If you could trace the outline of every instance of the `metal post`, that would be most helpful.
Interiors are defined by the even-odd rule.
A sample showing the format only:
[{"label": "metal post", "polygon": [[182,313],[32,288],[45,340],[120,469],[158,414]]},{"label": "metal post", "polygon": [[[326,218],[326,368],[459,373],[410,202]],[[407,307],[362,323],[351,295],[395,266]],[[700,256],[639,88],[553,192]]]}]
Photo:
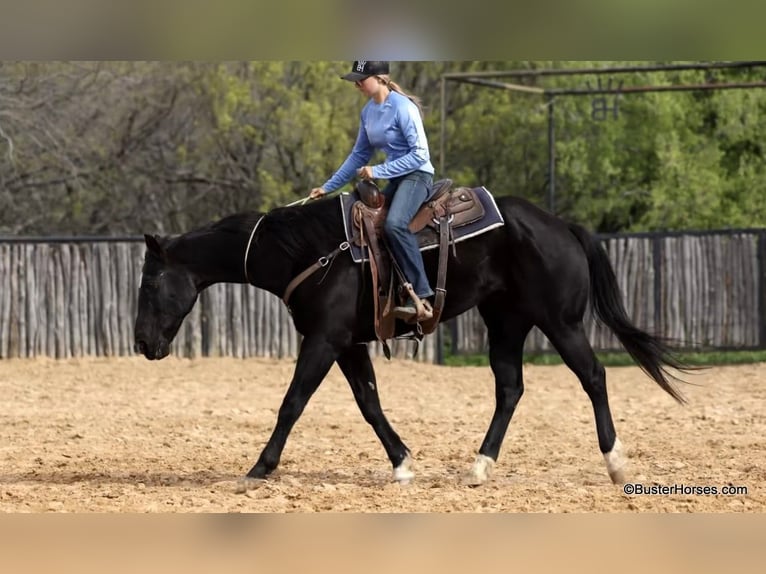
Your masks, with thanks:
[{"label": "metal post", "polygon": [[441,100],[440,123],[440,134],[439,177],[441,178],[445,177],[445,149],[446,129],[445,125],[446,121],[446,78],[442,75],[441,82]]},{"label": "metal post", "polygon": [[758,300],[757,301],[759,316],[759,338],[757,347],[760,349],[766,348],[766,232],[761,231],[758,235],[757,247],[758,274],[756,279]]},{"label": "metal post", "polygon": [[555,200],[555,132],[554,95],[546,94],[546,99],[548,110],[548,153],[549,157],[548,168],[548,176],[549,180],[548,189],[548,206],[551,213],[555,214],[556,211]]},{"label": "metal post", "polygon": [[662,275],[663,267],[662,263],[663,253],[663,237],[655,236],[651,239],[652,245],[652,254],[654,277],[653,289],[654,311],[654,320],[653,331],[658,334],[664,332],[665,327],[663,319],[663,299],[662,301],[663,291],[662,284],[663,280]]},{"label": "metal post", "polygon": [[[446,116],[446,78],[442,75],[441,82],[441,104],[440,127],[440,145],[439,168],[439,178],[445,178],[445,164]],[[443,324],[439,323],[436,329],[436,363],[443,366],[445,363],[444,353]]]}]

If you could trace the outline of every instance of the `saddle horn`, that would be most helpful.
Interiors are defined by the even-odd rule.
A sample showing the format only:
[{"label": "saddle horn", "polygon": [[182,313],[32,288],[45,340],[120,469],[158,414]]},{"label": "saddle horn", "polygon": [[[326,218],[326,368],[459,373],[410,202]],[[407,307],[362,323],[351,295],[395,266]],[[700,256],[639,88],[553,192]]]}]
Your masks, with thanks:
[{"label": "saddle horn", "polygon": [[376,184],[371,180],[361,180],[356,185],[356,190],[364,204],[373,209],[377,209],[384,206],[385,202],[385,197]]}]

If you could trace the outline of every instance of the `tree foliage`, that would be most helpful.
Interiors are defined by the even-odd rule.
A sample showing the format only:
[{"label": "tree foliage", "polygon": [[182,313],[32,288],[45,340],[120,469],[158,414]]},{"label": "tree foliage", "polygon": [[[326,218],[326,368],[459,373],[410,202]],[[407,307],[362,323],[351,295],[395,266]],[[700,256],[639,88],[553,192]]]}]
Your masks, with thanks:
[{"label": "tree foliage", "polygon": [[[296,200],[329,177],[352,149],[364,96],[337,77],[349,67],[347,62],[4,62],[0,63],[0,235],[90,234],[101,235],[178,232],[232,212],[249,209],[266,209]],[[555,101],[556,149],[556,211],[601,232],[762,226],[766,220],[766,161],[760,135],[766,131],[766,89],[630,94],[598,100],[592,96],[557,97]],[[538,95],[448,81],[442,125],[441,74],[529,68],[611,66],[622,62],[400,62],[392,65],[392,78],[424,101],[426,127],[437,177],[448,177],[463,185],[485,185],[496,194],[523,196],[545,207],[548,185],[547,102]],[[635,85],[761,80],[763,70],[751,70],[630,74],[609,79]],[[530,85],[553,87],[585,87],[607,77],[570,77],[520,80]],[[596,104],[618,105],[618,113],[594,114]]]}]

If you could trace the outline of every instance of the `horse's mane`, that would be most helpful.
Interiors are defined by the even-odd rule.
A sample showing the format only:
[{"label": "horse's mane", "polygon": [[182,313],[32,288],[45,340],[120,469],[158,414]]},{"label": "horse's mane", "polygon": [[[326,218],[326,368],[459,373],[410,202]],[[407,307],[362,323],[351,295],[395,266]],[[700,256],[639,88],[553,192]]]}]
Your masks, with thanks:
[{"label": "horse's mane", "polygon": [[[263,214],[255,212],[242,212],[226,216],[219,220],[213,221],[184,233],[177,235],[158,237],[159,242],[165,250],[183,258],[187,250],[183,248],[198,239],[202,239],[212,235],[225,235],[240,236],[244,233],[249,233]],[[147,251],[147,257],[157,258],[157,254]],[[181,248],[180,253],[177,248]]]},{"label": "horse's mane", "polygon": [[255,212],[242,212],[226,216],[223,218],[197,230],[200,234],[212,232],[213,233],[226,233],[239,234],[245,231],[250,232],[262,214]]},{"label": "horse's mane", "polygon": [[300,206],[276,208],[269,212],[260,225],[258,236],[262,233],[268,234],[271,240],[275,240],[289,257],[299,259],[309,254],[315,253],[317,249],[323,250],[332,245],[337,246],[344,238],[341,210],[338,198],[313,201],[307,204]]},{"label": "horse's mane", "polygon": [[165,248],[170,249],[210,235],[230,234],[236,236],[249,235],[258,223],[258,232],[254,239],[255,244],[267,234],[288,257],[299,260],[326,248],[333,243],[335,247],[346,238],[343,231],[341,210],[338,200],[326,200],[312,201],[304,206],[282,207],[273,209],[266,214],[255,212],[242,212],[229,215],[178,236],[161,238]]}]

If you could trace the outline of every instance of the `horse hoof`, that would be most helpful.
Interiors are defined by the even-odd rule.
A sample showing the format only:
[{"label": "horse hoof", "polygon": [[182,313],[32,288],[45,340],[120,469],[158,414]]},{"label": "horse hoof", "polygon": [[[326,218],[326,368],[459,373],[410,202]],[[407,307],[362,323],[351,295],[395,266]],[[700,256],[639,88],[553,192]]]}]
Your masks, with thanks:
[{"label": "horse hoof", "polygon": [[604,453],[604,457],[609,475],[614,484],[621,485],[626,482],[625,467],[626,469],[626,460],[624,454],[622,445],[619,438],[615,438],[612,450],[608,453]]},{"label": "horse hoof", "polygon": [[249,490],[253,490],[261,486],[265,481],[265,479],[254,478],[246,476],[237,481],[234,492],[237,494],[243,494],[249,491]]},{"label": "horse hoof", "polygon": [[618,471],[609,472],[610,477],[614,485],[623,485],[627,482],[625,473],[623,469],[616,470]]},{"label": "horse hoof", "polygon": [[404,458],[400,465],[394,468],[393,475],[394,480],[401,485],[406,485],[411,482],[415,475],[412,469],[413,463],[409,455]]},{"label": "horse hoof", "polygon": [[492,472],[495,462],[493,459],[485,455],[478,454],[471,468],[465,476],[463,481],[464,485],[473,487],[482,485],[487,482]]}]

